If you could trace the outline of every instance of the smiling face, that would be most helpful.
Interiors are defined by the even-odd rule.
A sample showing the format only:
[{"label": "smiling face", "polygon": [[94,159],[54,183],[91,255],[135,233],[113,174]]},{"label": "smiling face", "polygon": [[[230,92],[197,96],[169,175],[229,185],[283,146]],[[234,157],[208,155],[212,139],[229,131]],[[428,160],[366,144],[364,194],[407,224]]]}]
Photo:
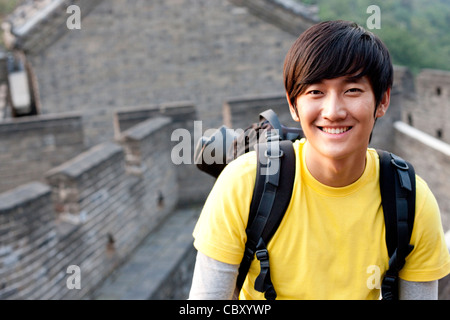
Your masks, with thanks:
[{"label": "smiling face", "polygon": [[344,76],[325,80],[308,85],[302,94],[297,97],[295,106],[290,103],[290,108],[292,116],[296,121],[300,121],[303,131],[314,154],[334,160],[338,160],[355,155],[361,157],[365,154],[376,118],[384,115],[389,105],[390,89],[384,94],[375,113],[376,100],[371,84],[367,76],[356,78]]},{"label": "smiling face", "polygon": [[284,62],[283,75],[286,94],[293,118],[300,122],[306,138],[304,153],[307,167],[311,174],[319,181],[327,185],[336,187],[344,186],[356,181],[364,171],[367,149],[376,118],[383,116],[388,107],[393,78],[393,68],[388,49],[376,35],[356,24],[349,21],[336,20],[322,22],[312,26],[300,35],[288,51]]}]

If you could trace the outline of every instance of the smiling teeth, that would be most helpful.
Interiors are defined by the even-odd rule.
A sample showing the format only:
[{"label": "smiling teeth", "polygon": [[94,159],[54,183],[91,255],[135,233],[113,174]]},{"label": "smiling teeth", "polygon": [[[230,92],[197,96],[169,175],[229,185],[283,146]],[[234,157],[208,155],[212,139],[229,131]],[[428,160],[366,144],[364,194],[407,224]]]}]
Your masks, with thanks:
[{"label": "smiling teeth", "polygon": [[349,127],[337,128],[327,128],[323,127],[322,130],[323,131],[327,133],[334,134],[338,134],[343,133],[349,130]]}]

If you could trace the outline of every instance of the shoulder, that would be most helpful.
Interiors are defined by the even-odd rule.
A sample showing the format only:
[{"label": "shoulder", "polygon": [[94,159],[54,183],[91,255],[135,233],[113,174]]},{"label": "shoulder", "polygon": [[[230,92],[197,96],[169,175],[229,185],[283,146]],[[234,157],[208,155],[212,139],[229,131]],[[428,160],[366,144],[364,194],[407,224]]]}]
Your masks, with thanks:
[{"label": "shoulder", "polygon": [[249,208],[253,193],[254,183],[256,176],[256,154],[253,152],[249,152],[230,162],[223,170],[217,179],[212,189],[205,202],[201,213],[193,233],[195,239],[194,246],[202,253],[214,259],[225,263],[234,264],[239,264],[242,258],[246,240],[246,234],[245,230],[247,225]]},{"label": "shoulder", "polygon": [[420,211],[423,207],[425,205],[428,203],[435,203],[437,206],[436,200],[431,190],[425,180],[418,175],[416,173],[416,210]]},{"label": "shoulder", "polygon": [[242,176],[254,173],[256,170],[256,165],[257,157],[255,151],[250,151],[240,156],[227,164],[223,171],[227,174],[232,173],[238,175],[242,175]]},{"label": "shoulder", "polygon": [[418,231],[424,228],[426,228],[421,231],[426,232],[428,228],[431,232],[435,232],[442,228],[441,222],[441,218],[439,206],[435,197],[425,180],[416,174],[416,195],[415,218],[415,225],[417,225],[416,230]]},{"label": "shoulder", "polygon": [[256,152],[252,151],[240,156],[229,163],[225,167],[221,173],[218,177],[215,183],[214,188],[220,188],[223,186],[232,186],[238,188],[249,187],[250,185],[252,189],[256,179],[257,161]]}]

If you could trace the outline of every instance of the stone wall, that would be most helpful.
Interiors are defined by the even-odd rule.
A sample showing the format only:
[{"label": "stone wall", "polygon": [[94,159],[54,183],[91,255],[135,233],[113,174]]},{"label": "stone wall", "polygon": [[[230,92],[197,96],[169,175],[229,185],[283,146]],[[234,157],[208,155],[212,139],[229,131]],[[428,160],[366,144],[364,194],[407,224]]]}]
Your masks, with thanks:
[{"label": "stone wall", "polygon": [[424,69],[416,76],[415,83],[414,101],[409,103],[403,112],[402,121],[409,124],[434,137],[447,143],[450,143],[450,72],[441,70]]},{"label": "stone wall", "polygon": [[[136,0],[129,1],[109,0],[100,2],[82,21],[81,30],[70,30],[50,47],[28,57],[35,70],[39,83],[42,111],[46,113],[57,113],[75,109],[86,114],[86,138],[90,147],[112,137],[113,131],[110,126],[113,109],[179,101],[192,101],[197,106],[199,118],[206,121],[205,126],[219,126],[223,102],[229,98],[250,94],[262,94],[283,91],[282,71],[285,55],[295,39],[303,30],[299,28],[295,37],[275,25],[252,14],[246,6],[237,6],[226,0],[176,0],[158,1]],[[104,127],[100,131],[100,122]]]},{"label": "stone wall", "polygon": [[35,290],[44,285],[48,291],[52,291],[52,285],[64,276],[62,267],[55,267],[52,263],[52,257],[47,255],[53,250],[53,257],[56,257],[57,239],[56,224],[51,201],[51,190],[49,186],[38,182],[33,182],[7,192],[0,195],[0,236],[1,250],[0,257],[1,261],[0,268],[0,298],[3,299],[32,296]]},{"label": "stone wall", "polygon": [[[0,299],[83,299],[117,267],[121,264],[149,233],[157,227],[173,210],[178,200],[178,189],[176,173],[170,159],[170,150],[166,143],[171,131],[171,118],[158,117],[143,122],[122,132],[118,142],[105,142],[92,148],[46,173],[47,184],[32,182],[0,194],[0,239],[1,247],[0,282]],[[70,274],[68,268],[71,264],[80,267],[80,289],[69,289],[68,284]]]},{"label": "stone wall", "polygon": [[[174,166],[176,171],[179,190],[181,191],[178,195],[178,203],[180,206],[201,203],[205,201],[208,194],[214,183],[214,179],[208,175],[198,170],[194,162],[193,152],[197,141],[207,128],[203,126],[203,122],[198,122],[197,107],[190,102],[178,102],[128,108],[119,108],[114,111],[114,118],[115,136],[120,135],[122,130],[126,129],[150,118],[160,116],[170,117],[172,120],[170,126],[169,134],[163,137],[167,148],[171,150],[179,143],[187,143],[190,149],[186,149],[185,152],[189,152],[189,160],[185,163],[181,163]],[[177,129],[181,129],[186,133],[186,137],[182,139],[172,135]],[[200,124],[195,131],[195,123]],[[187,138],[190,141],[183,141]]]},{"label": "stone wall", "polygon": [[81,152],[85,150],[82,117],[80,113],[64,113],[55,115],[42,115],[34,117],[14,118],[10,118],[0,122],[0,192],[2,192],[34,180],[45,182],[44,173],[54,167],[77,155]]},{"label": "stone wall", "polygon": [[278,116],[282,124],[286,126],[300,126],[292,118],[290,114],[289,107],[285,94],[281,92],[279,94],[263,95],[252,96],[248,95],[240,97],[236,97],[228,100],[223,104],[223,123],[230,128],[237,129],[245,129],[252,123],[259,121],[259,113],[271,108]]},{"label": "stone wall", "polygon": [[445,232],[450,230],[450,200],[448,191],[450,188],[450,153],[450,145],[434,137],[416,129],[402,122],[395,122],[395,152],[400,156],[408,160],[413,164],[417,174],[425,180],[436,198],[440,208],[444,231]]}]

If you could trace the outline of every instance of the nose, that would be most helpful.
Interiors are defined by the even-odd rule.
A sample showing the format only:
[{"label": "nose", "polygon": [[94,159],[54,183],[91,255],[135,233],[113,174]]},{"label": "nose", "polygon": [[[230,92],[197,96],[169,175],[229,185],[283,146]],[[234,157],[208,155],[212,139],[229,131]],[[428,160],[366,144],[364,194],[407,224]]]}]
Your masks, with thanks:
[{"label": "nose", "polygon": [[322,117],[330,121],[336,121],[345,119],[347,116],[347,111],[342,100],[341,100],[337,94],[331,93],[330,93],[323,102],[322,109]]}]

